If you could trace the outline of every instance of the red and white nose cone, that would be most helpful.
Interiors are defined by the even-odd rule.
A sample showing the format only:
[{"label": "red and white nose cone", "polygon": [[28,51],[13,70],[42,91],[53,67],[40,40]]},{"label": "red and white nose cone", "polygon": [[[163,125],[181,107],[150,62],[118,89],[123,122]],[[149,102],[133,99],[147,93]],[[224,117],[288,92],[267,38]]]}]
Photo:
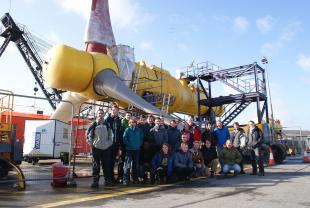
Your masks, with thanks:
[{"label": "red and white nose cone", "polygon": [[107,53],[107,47],[109,48],[115,45],[116,45],[111,23],[109,11],[109,7],[108,0],[92,0],[92,3],[90,16],[86,29],[85,35],[86,51],[96,52]]}]

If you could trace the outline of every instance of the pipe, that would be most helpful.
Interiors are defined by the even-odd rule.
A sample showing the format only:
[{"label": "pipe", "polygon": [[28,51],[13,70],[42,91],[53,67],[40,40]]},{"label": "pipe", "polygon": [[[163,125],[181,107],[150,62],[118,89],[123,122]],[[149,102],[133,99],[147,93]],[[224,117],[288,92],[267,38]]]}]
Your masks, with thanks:
[{"label": "pipe", "polygon": [[143,99],[128,88],[123,82],[115,73],[115,72],[109,69],[104,69],[96,75],[93,85],[96,92],[97,93],[101,95],[107,95],[116,99],[132,105],[139,109],[151,114],[161,115],[165,118],[165,122],[169,122],[172,118],[171,116],[164,112],[160,110]]},{"label": "pipe", "polygon": [[80,105],[89,100],[89,99],[82,96],[78,93],[72,92],[67,92],[64,96],[63,101],[59,104],[51,117],[51,119],[56,119],[66,123],[67,122],[71,120],[71,118],[79,112],[79,109]]}]

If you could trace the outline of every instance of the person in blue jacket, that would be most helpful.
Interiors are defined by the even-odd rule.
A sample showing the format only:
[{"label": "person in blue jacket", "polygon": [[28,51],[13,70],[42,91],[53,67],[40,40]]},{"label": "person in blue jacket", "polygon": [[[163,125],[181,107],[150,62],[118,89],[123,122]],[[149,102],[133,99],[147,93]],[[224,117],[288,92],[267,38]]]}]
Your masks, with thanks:
[{"label": "person in blue jacket", "polygon": [[166,142],[162,146],[161,150],[154,156],[151,162],[152,170],[152,182],[154,182],[154,178],[157,182],[162,183],[166,183],[166,182],[171,180],[172,175],[173,171],[173,156],[171,153],[170,155],[169,146]]},{"label": "person in blue jacket", "polygon": [[[137,122],[135,118],[131,118],[129,121],[129,126],[125,131],[123,137],[123,142],[125,147],[126,153],[124,167],[124,172],[123,183],[124,185],[128,185],[130,181],[130,169],[132,175],[133,181],[134,183],[138,183],[139,164],[140,150],[141,147],[143,142],[143,133],[141,129],[137,127]],[[132,163],[132,168],[131,166]]]},{"label": "person in blue jacket", "polygon": [[[224,145],[225,145],[227,140],[230,140],[230,134],[228,129],[225,125],[224,127],[223,124],[221,120],[217,118],[216,123],[217,128],[214,129],[214,132],[217,139],[217,152],[219,156],[224,149]],[[223,173],[222,169],[223,165],[221,162],[221,172],[219,173]]]}]

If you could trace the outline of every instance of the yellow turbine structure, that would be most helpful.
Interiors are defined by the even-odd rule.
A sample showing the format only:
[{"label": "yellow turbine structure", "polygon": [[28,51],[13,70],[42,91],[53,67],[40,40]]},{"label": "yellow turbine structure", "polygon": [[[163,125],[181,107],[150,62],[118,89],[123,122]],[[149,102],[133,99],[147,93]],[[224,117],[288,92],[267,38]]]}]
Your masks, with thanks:
[{"label": "yellow turbine structure", "polygon": [[[102,100],[108,96],[128,105],[132,105],[146,112],[169,117],[169,116],[157,108],[162,104],[152,105],[140,97],[147,91],[155,95],[170,95],[170,100],[168,113],[177,112],[192,115],[197,115],[198,110],[197,97],[197,91],[195,87],[187,85],[190,83],[185,79],[177,79],[171,76],[166,70],[162,70],[155,66],[147,67],[144,62],[137,63],[135,68],[139,75],[136,89],[137,93],[134,93],[119,77],[120,72],[114,60],[109,56],[101,53],[80,51],[65,45],[55,45],[49,52],[44,67],[43,74],[49,86],[55,88],[77,93],[82,98],[80,102],[74,103],[78,105],[89,99]],[[221,107],[214,108],[216,114],[219,115],[223,112]],[[202,114],[206,113],[208,108],[202,105],[201,110]],[[203,92],[200,98],[204,98]]]}]

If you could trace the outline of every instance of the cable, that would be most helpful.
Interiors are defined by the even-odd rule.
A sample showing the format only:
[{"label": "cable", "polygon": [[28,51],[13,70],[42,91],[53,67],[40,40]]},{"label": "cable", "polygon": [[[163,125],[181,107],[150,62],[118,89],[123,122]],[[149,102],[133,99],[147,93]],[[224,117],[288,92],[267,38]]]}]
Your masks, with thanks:
[{"label": "cable", "polygon": [[9,0],[9,11],[7,12],[11,13],[11,0]]}]

